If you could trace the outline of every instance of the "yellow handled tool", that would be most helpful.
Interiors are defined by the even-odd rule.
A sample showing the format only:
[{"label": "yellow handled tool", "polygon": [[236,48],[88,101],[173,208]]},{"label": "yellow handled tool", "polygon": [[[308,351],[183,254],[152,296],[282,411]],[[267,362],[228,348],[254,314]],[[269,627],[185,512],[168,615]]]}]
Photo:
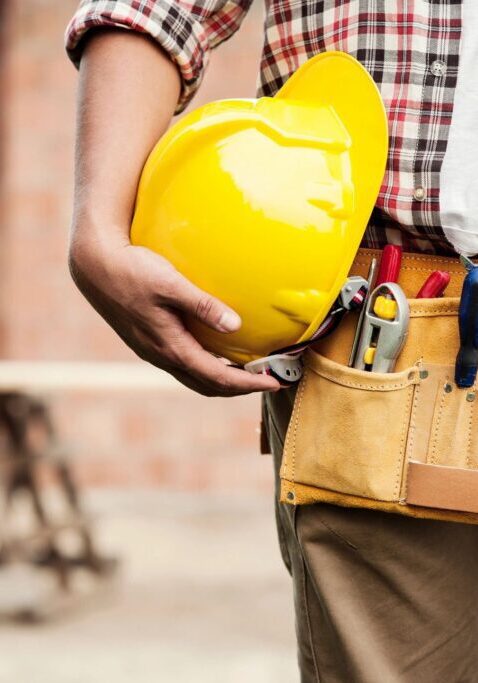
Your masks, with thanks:
[{"label": "yellow handled tool", "polygon": [[[385,373],[392,372],[397,358],[404,344],[408,331],[410,314],[409,305],[404,293],[400,286],[395,283],[385,283],[377,287],[372,293],[366,307],[363,327],[357,351],[354,367],[358,369]],[[393,319],[389,316],[394,312]]]}]

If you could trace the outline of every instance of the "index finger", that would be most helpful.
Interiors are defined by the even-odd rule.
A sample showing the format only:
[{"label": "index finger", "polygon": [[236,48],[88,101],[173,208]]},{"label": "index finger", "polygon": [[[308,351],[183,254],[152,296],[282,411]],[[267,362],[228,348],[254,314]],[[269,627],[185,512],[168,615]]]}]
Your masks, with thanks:
[{"label": "index finger", "polygon": [[182,350],[181,357],[183,364],[182,370],[186,370],[192,376],[220,392],[228,395],[266,391],[276,391],[281,388],[279,381],[268,375],[253,374],[235,366],[227,365],[224,361],[212,355],[201,347],[199,343],[186,331],[184,337],[188,342]]}]

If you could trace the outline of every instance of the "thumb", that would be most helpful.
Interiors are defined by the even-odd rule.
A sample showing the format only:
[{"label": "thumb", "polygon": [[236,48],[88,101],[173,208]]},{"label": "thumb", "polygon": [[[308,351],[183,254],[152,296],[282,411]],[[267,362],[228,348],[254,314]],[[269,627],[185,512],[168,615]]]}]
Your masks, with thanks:
[{"label": "thumb", "polygon": [[184,311],[191,315],[195,316],[198,320],[210,327],[221,332],[230,333],[238,330],[241,326],[241,319],[239,315],[218,299],[197,287],[178,272],[178,279],[175,291],[174,301],[171,301],[171,305]]}]

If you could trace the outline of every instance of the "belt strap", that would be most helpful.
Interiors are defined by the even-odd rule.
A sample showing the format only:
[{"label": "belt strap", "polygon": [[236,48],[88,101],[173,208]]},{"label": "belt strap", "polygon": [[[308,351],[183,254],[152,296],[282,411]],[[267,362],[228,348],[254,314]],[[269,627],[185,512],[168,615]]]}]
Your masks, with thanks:
[{"label": "belt strap", "polygon": [[[399,282],[407,297],[411,298],[415,297],[421,286],[428,276],[435,270],[444,270],[450,273],[451,279],[446,291],[446,297],[460,297],[463,282],[466,272],[457,257],[446,257],[422,254],[403,253]],[[373,256],[380,260],[381,250],[359,249],[349,274],[366,277]]]},{"label": "belt strap", "polygon": [[[466,271],[457,257],[445,257],[430,255],[412,254],[404,253],[402,258],[399,283],[408,298],[414,298],[424,282],[434,270],[444,270],[450,273],[451,278],[445,294],[447,299],[443,301],[444,306],[454,310],[455,316],[458,308],[458,297],[460,296]],[[353,341],[357,319],[357,314],[349,313],[344,319],[332,335],[320,341],[312,347],[326,357],[339,363],[347,365]],[[350,271],[350,275],[360,275],[366,279],[372,258],[381,259],[381,250],[361,249],[358,252]],[[407,354],[402,353],[397,365],[397,370],[402,369],[409,360]],[[449,297],[456,297],[455,301],[451,303]],[[458,325],[456,325],[456,332],[458,335]],[[455,347],[458,348],[458,340]]]}]

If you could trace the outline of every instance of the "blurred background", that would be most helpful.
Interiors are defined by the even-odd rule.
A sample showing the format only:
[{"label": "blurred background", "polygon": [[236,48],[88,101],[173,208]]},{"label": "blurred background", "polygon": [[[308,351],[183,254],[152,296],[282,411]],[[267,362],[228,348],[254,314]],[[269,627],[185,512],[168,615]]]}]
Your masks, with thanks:
[{"label": "blurred background", "polygon": [[[63,51],[63,32],[78,3],[74,0],[1,0],[0,5],[0,231],[0,625],[0,681],[22,683],[152,682],[291,683],[297,680],[290,581],[280,559],[274,524],[271,457],[258,455],[259,398],[207,399],[192,394],[159,371],[138,361],[74,289],[67,270],[66,251],[71,202],[76,73]],[[261,4],[256,2],[238,34],[216,51],[195,106],[212,99],[254,95],[263,21]]]}]

